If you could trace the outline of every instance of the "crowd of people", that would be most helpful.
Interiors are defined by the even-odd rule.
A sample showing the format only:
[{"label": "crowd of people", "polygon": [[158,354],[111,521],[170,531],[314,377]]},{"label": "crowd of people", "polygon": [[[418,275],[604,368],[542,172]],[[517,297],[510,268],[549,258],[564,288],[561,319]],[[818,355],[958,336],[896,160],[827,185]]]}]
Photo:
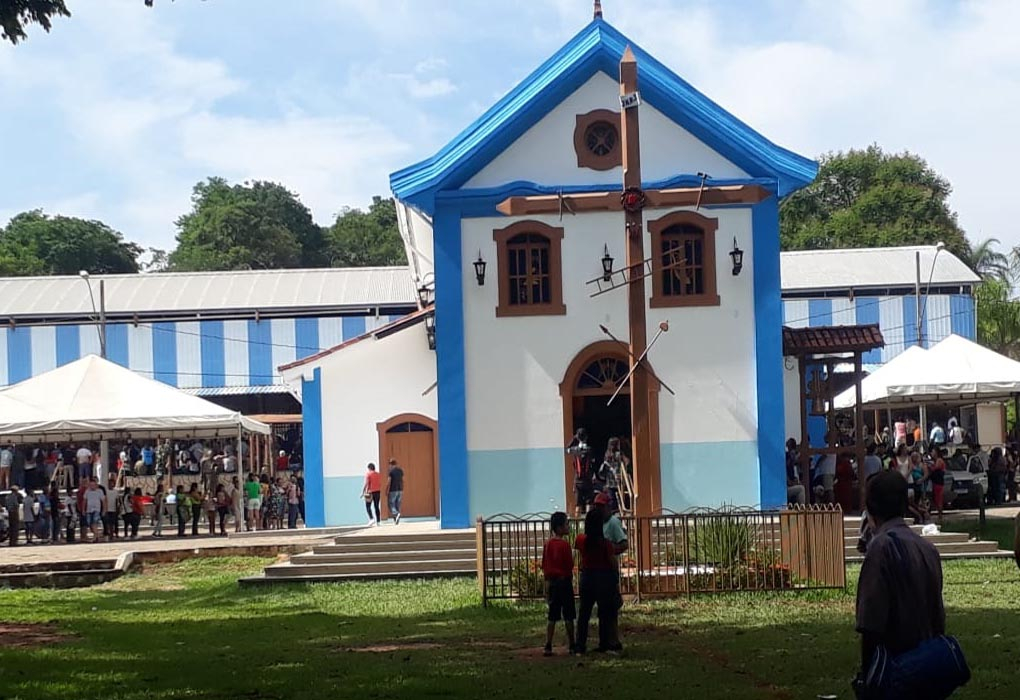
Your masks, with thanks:
[{"label": "crowd of people", "polygon": [[613,511],[625,510],[629,509],[629,493],[625,486],[631,475],[631,460],[627,455],[624,442],[618,437],[610,437],[601,459],[597,459],[596,452],[589,443],[587,431],[579,427],[566,449],[573,462],[575,506],[575,516],[582,517],[593,504],[596,497],[601,494],[605,494]]},{"label": "crowd of people", "polygon": [[856,510],[859,479],[869,480],[882,471],[896,470],[907,480],[910,512],[920,522],[929,522],[932,511],[941,516],[945,505],[946,471],[963,471],[987,475],[988,489],[982,496],[988,506],[1017,501],[1020,485],[1017,480],[1020,457],[1015,445],[988,450],[972,439],[956,419],[951,417],[945,428],[935,420],[927,436],[923,436],[919,424],[905,418],[898,418],[892,428],[885,428],[866,440],[864,462],[857,466],[854,452],[853,437],[845,438],[832,430],[827,437],[829,452],[819,455],[810,465],[808,485],[801,482],[801,448],[792,437],[786,445],[787,498],[790,503],[803,505],[811,498],[812,502],[839,503],[844,512]]},{"label": "crowd of people", "polygon": [[[178,536],[193,536],[208,528],[208,534],[227,535],[228,523],[235,532],[257,529],[296,528],[299,519],[304,522],[304,484],[301,469],[272,476],[265,472],[258,476],[250,473],[243,487],[237,474],[241,466],[235,440],[139,443],[129,439],[110,448],[109,464],[104,464],[97,444],[16,446],[8,444],[0,448],[0,539],[17,546],[22,535],[28,544],[112,541],[119,538],[137,539],[143,522],[149,523],[152,537],[164,537],[164,524],[176,525]],[[287,452],[281,452],[277,467],[285,460],[288,471],[296,466]],[[171,482],[190,476],[192,484],[171,486]],[[240,445],[240,461],[247,458],[246,442]],[[134,477],[155,476],[154,490],[148,481]],[[139,483],[149,483],[147,493]]]}]

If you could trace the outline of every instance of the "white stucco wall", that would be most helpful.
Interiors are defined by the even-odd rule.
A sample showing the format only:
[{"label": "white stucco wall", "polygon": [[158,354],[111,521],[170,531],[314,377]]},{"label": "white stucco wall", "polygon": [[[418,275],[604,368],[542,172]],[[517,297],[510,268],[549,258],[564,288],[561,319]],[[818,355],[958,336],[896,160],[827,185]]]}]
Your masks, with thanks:
[{"label": "white stucco wall", "polygon": [[[467,182],[467,188],[493,187],[520,180],[549,185],[618,183],[622,181],[622,167],[604,171],[579,168],[573,144],[576,116],[599,108],[620,112],[618,82],[603,73],[598,73],[526,132],[513,144]],[[642,149],[642,177],[646,183],[686,173],[706,172],[716,179],[746,177],[744,172],[666,117],[646,101],[640,108],[640,138]]]},{"label": "white stucco wall", "polygon": [[437,393],[434,389],[426,395],[422,395],[436,380],[435,353],[428,349],[424,324],[419,324],[378,340],[368,338],[321,360],[323,443],[323,464],[324,478],[356,476],[361,478],[368,462],[379,463],[376,424],[402,413],[419,413],[433,419],[437,419]]},{"label": "white stucco wall", "polygon": [[[558,219],[557,215],[532,218],[565,229],[562,243],[564,316],[496,318],[498,288],[494,264],[484,287],[476,285],[470,265],[463,270],[467,433],[473,511],[487,513],[483,506],[513,508],[489,497],[489,489],[509,494],[513,487],[498,488],[499,474],[487,474],[487,463],[498,463],[500,471],[520,463],[528,465],[521,478],[533,485],[540,473],[546,480],[545,491],[524,494],[528,508],[548,507],[546,492],[563,501],[563,416],[558,387],[570,362],[586,345],[605,339],[598,327],[601,323],[623,339],[627,338],[627,296],[624,288],[591,299],[584,282],[600,274],[604,243],[620,267],[625,259],[623,213],[592,213]],[[700,486],[714,478],[720,493],[725,491],[733,502],[753,504],[758,502],[756,376],[753,277],[754,252],[750,209],[701,211],[719,221],[716,242],[717,288],[722,301],[719,307],[647,309],[648,339],[653,337],[661,320],[669,321],[670,327],[648,354],[655,372],[678,393],[676,398],[660,391],[660,442],[663,447],[663,502],[673,508],[720,502],[725,496],[706,493]],[[517,219],[489,218],[462,221],[463,259],[472,259],[480,249],[490,264],[497,260],[493,232]],[[730,253],[734,237],[745,252],[745,269],[739,277],[732,276]],[[735,470],[737,486],[718,477],[726,464]],[[509,462],[495,453],[509,450],[522,451]],[[649,211],[646,218],[657,218],[667,212]],[[646,281],[646,294],[651,297],[652,279]],[[646,231],[645,250],[651,251],[650,237]]]}]

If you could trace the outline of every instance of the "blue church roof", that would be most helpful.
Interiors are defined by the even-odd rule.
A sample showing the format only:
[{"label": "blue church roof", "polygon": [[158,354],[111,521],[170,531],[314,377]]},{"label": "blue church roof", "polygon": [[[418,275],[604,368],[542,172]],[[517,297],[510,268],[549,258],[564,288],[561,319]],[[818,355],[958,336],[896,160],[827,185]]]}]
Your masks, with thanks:
[{"label": "blue church roof", "polygon": [[631,46],[637,59],[642,98],[754,178],[772,181],[779,196],[784,196],[811,183],[817,174],[817,163],[773,143],[702,94],[601,18],[596,18],[555,54],[431,158],[391,174],[391,189],[396,197],[427,213],[433,212],[435,193],[459,188],[597,72],[601,71],[616,79],[620,61],[627,46]]}]

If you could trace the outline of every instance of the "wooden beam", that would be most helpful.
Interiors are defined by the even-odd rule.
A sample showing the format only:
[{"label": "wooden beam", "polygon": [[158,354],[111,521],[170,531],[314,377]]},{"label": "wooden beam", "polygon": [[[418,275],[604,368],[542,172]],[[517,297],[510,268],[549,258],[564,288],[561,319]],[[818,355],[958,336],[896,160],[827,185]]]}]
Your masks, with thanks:
[{"label": "wooden beam", "polygon": [[[510,196],[495,207],[502,214],[508,216],[523,216],[553,213],[576,213],[590,211],[622,211],[621,192],[596,192],[566,195]],[[756,204],[770,196],[768,191],[757,185],[728,185],[724,186],[706,186],[703,191],[698,187],[657,190],[646,190],[646,208],[666,208],[690,206],[700,204],[717,206]]]}]

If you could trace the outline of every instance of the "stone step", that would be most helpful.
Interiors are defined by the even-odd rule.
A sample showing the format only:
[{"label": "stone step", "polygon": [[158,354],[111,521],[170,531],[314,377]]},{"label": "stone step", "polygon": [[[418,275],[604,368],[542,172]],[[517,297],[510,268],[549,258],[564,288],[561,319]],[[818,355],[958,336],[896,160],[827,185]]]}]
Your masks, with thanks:
[{"label": "stone step", "polygon": [[86,587],[105,583],[116,579],[124,574],[120,569],[87,569],[83,570],[45,571],[34,571],[19,573],[0,573],[0,589],[7,588],[53,588],[64,589]]},{"label": "stone step", "polygon": [[13,564],[0,564],[0,576],[11,574],[43,573],[102,571],[108,571],[113,570],[116,564],[116,558],[99,560],[72,560],[62,561],[28,562]]},{"label": "stone step", "polygon": [[297,576],[326,576],[343,577],[351,575],[395,575],[400,574],[412,576],[423,574],[470,575],[476,573],[476,560],[472,558],[432,561],[348,562],[344,563],[306,564],[286,563],[266,567],[265,573],[268,578],[291,578]]},{"label": "stone step", "polygon": [[292,564],[316,564],[360,562],[436,561],[474,559],[475,555],[474,549],[440,549],[374,552],[359,552],[329,551],[326,546],[316,548],[313,552],[296,555],[290,559]]},{"label": "stone step", "polygon": [[[977,556],[981,556],[999,551],[998,543],[989,541],[965,541],[943,542],[938,542],[934,543],[940,555],[944,557],[948,555],[957,554],[968,554]],[[859,556],[855,546],[845,546],[845,553],[848,558]]]},{"label": "stone step", "polygon": [[[1007,550],[999,550],[997,549],[993,551],[977,552],[961,552],[941,553],[940,557],[944,561],[974,559],[997,558],[1014,558],[1014,553]],[[855,551],[852,556],[848,554],[845,560],[849,563],[861,563],[864,557]]]},{"label": "stone step", "polygon": [[[941,532],[935,535],[924,536],[925,540],[931,542],[937,546],[944,543],[959,542],[966,542],[970,539],[968,533],[946,532]],[[844,537],[844,545],[850,547],[856,547],[859,536],[856,534]]]},{"label": "stone step", "polygon": [[475,576],[476,570],[458,570],[423,572],[397,571],[385,573],[348,573],[340,575],[324,574],[313,574],[284,577],[261,575],[239,579],[239,585],[249,587],[264,585],[273,585],[295,583],[342,583],[352,581],[403,580],[418,580],[471,577]]},{"label": "stone step", "polygon": [[429,532],[402,534],[397,532],[397,528],[387,528],[385,532],[375,532],[368,534],[363,531],[357,534],[348,534],[334,538],[335,544],[376,545],[386,545],[396,543],[411,543],[460,542],[469,543],[473,546],[477,540],[474,531]]}]

